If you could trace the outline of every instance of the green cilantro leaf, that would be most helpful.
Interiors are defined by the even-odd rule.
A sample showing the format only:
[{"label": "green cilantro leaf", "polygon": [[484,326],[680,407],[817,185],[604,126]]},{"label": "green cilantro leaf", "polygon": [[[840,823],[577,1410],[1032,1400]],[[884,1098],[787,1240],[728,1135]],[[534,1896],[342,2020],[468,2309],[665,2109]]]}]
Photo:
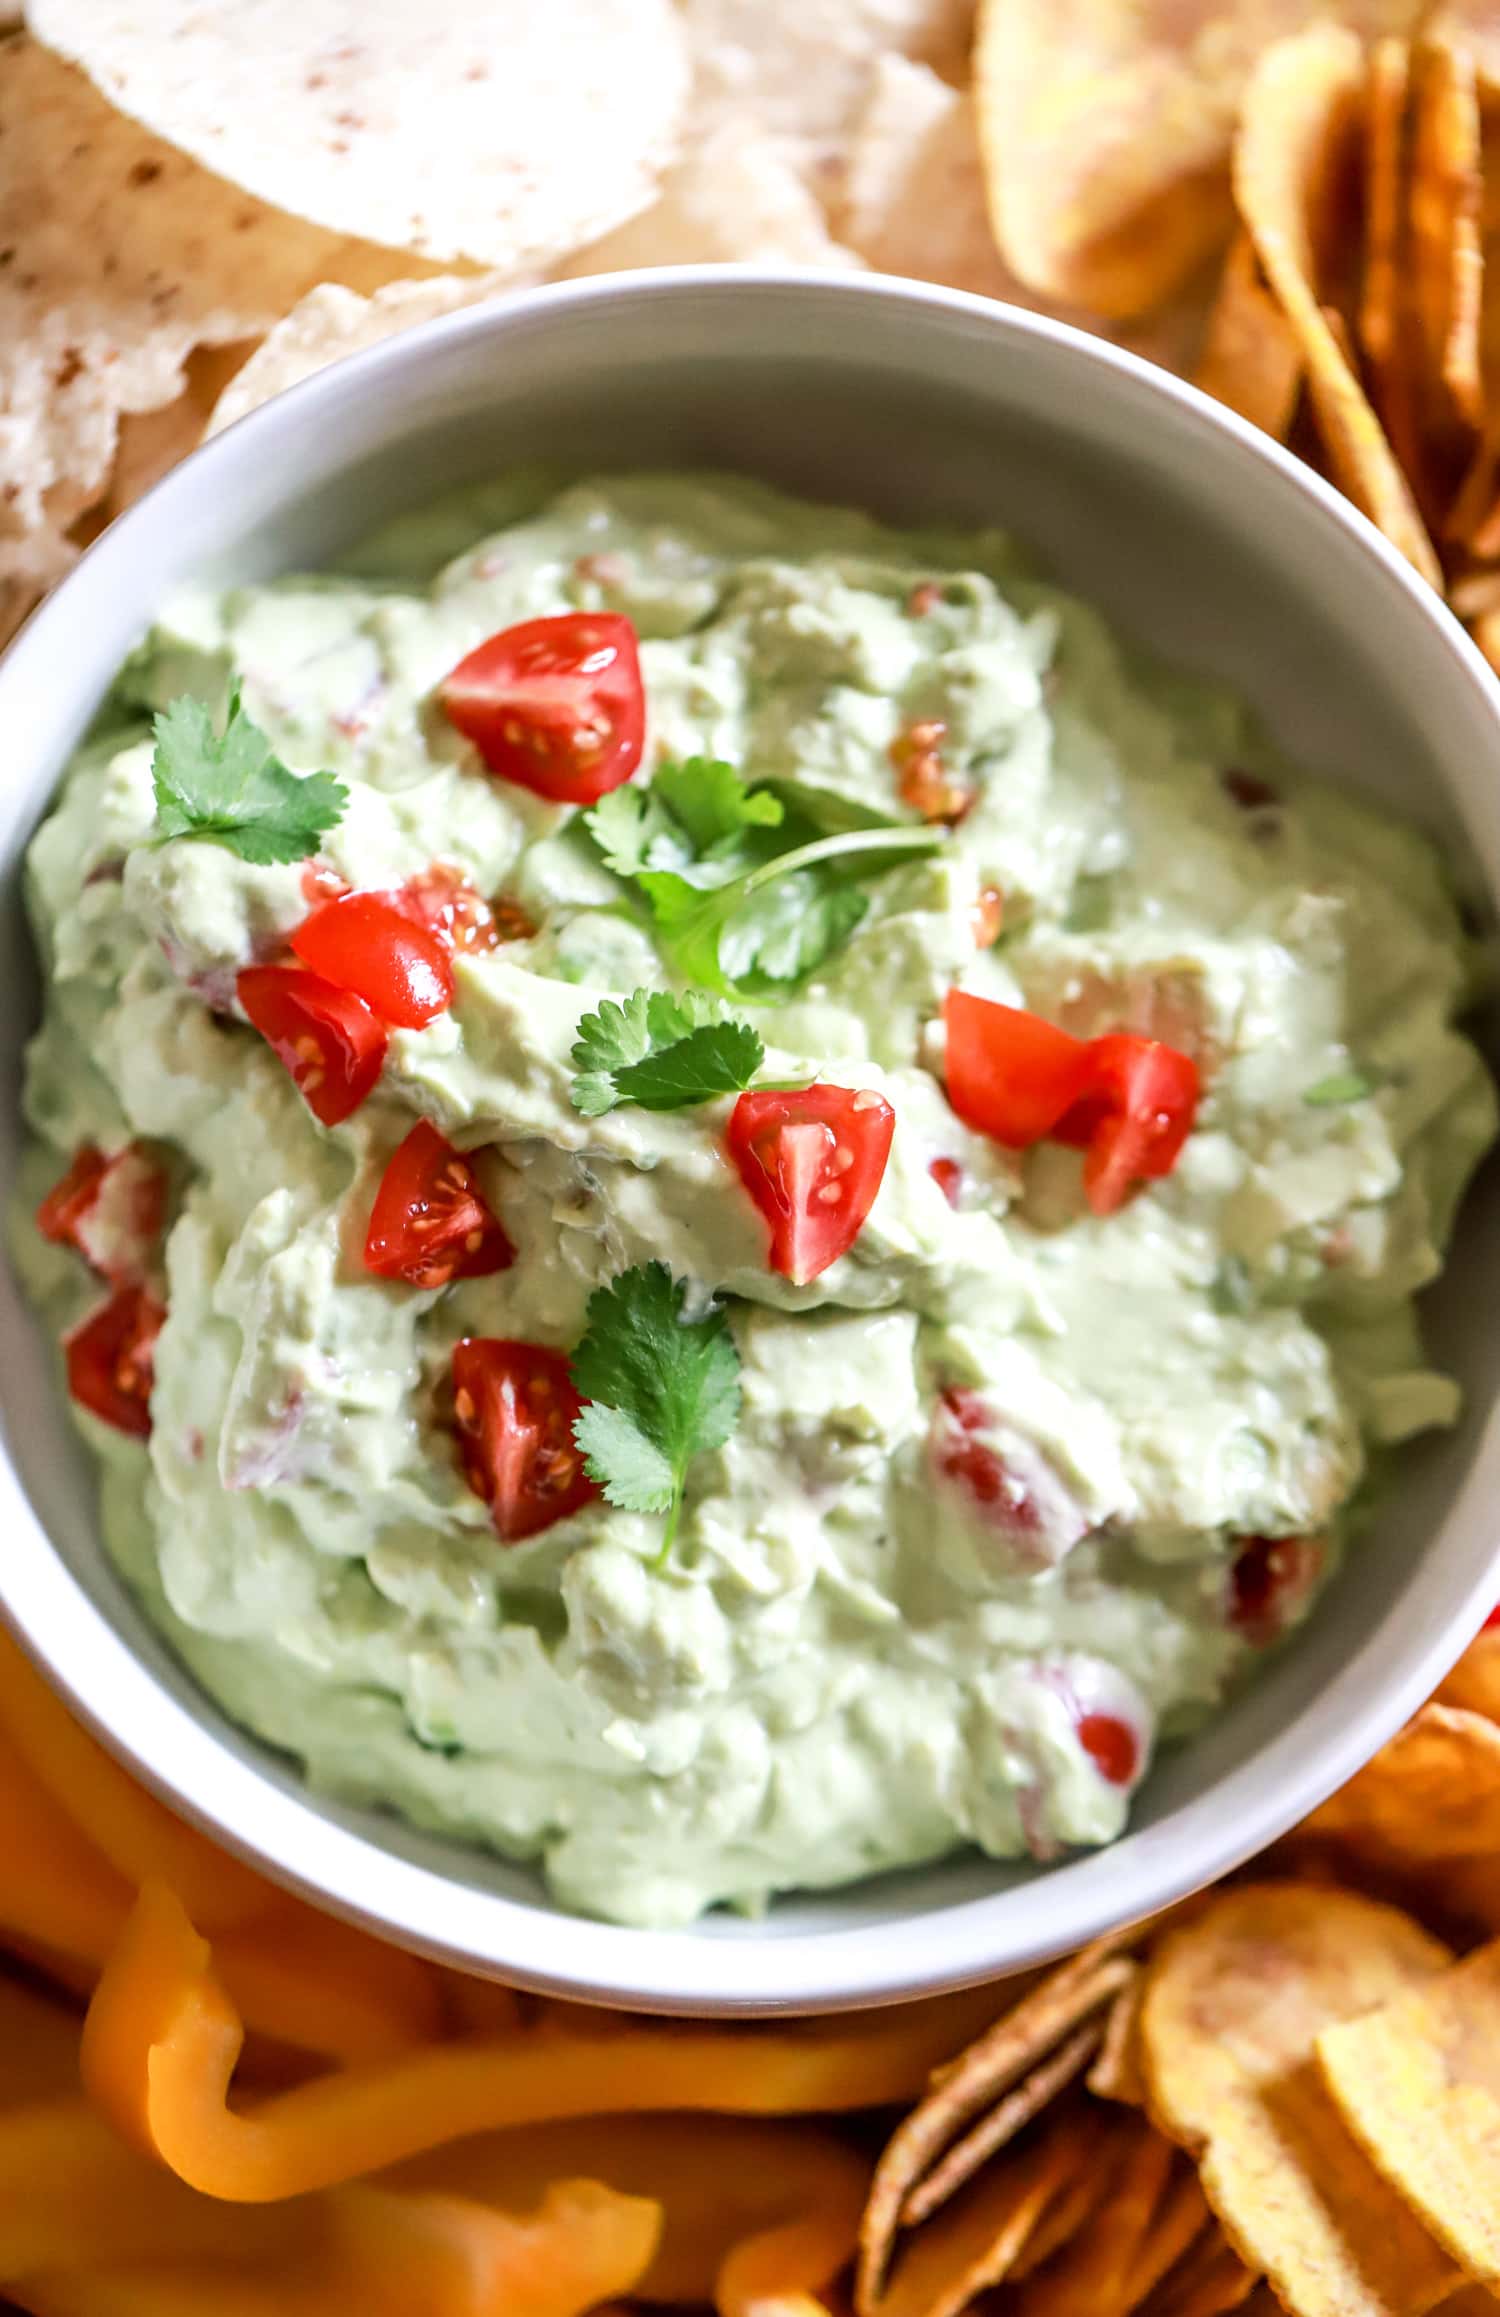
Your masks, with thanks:
[{"label": "green cilantro leaf", "polygon": [[634,882],[649,909],[660,948],[682,978],[707,990],[757,998],[782,997],[846,939],[869,905],[848,879],[904,856],[935,852],[945,840],[944,831],[902,822],[819,831],[804,816],[789,820],[782,800],[762,788],[748,789],[729,766],[694,758],[682,765],[662,765],[648,789],[619,788],[585,817],[585,826],[615,873]]},{"label": "green cilantro leaf", "polygon": [[1376,1081],[1354,1068],[1331,1074],[1303,1091],[1302,1100],[1307,1106],[1328,1107],[1350,1104],[1366,1099],[1376,1091]]},{"label": "green cilantro leaf", "polygon": [[206,837],[225,843],[245,861],[258,865],[293,863],[315,853],[324,834],[340,820],[347,800],[346,788],[325,771],[299,776],[279,761],[267,736],[242,709],[238,680],[231,686],[225,732],[218,736],[204,703],[188,695],[178,698],[154,718],[155,748],[152,769],[159,838]]},{"label": "green cilantro leaf", "polygon": [[598,1116],[626,1101],[655,1111],[681,1108],[748,1086],[764,1058],[764,1042],[749,1025],[729,1019],[720,1001],[696,990],[683,995],[638,989],[622,1002],[607,1000],[580,1021],[572,1058],[578,1070],[570,1093],[574,1107],[587,1116]]},{"label": "green cilantro leaf", "polygon": [[572,1379],[587,1403],[575,1420],[574,1438],[609,1503],[638,1513],[666,1513],[667,1521],[659,1558],[664,1561],[676,1536],[687,1469],[695,1455],[724,1444],[740,1417],[740,1361],[723,1306],[713,1304],[691,1321],[683,1316],[687,1282],[674,1281],[665,1263],[653,1261],[620,1274],[589,1297],[586,1333],[571,1358]]}]

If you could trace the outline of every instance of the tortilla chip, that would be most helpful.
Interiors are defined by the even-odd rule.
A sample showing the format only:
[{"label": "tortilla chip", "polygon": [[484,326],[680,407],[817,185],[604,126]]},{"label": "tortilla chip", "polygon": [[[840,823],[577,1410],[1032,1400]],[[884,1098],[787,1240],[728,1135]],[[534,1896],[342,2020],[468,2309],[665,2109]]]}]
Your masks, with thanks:
[{"label": "tortilla chip", "polygon": [[[1012,2292],[1013,2317],[1051,2317],[1062,2310],[1088,2311],[1091,2317],[1126,2317],[1155,2281],[1148,2254],[1155,2216],[1169,2197],[1169,2184],[1176,2158],[1172,2145],[1142,2121],[1112,2179],[1108,2195],[1095,2210],[1086,2229],[1075,2233],[1065,2247]],[[1198,2193],[1196,2215],[1169,2251],[1164,2244],[1159,2271],[1166,2269],[1201,2222],[1204,2206]]]},{"label": "tortilla chip", "polygon": [[1373,2011],[1322,2031],[1317,2040],[1318,2064],[1345,2123],[1379,2170],[1473,2281],[1500,2286],[1500,1941]]},{"label": "tortilla chip", "polygon": [[1500,1727],[1486,1717],[1463,1709],[1433,1704],[1427,1706],[1345,1786],[1303,1822],[1298,1834],[1336,1845],[1342,1855],[1379,1874],[1402,1880],[1464,1858],[1486,1858],[1500,1849]]},{"label": "tortilla chip", "polygon": [[1481,373],[1480,324],[1483,294],[1483,258],[1480,238],[1481,138],[1477,81],[1472,54],[1440,38],[1424,40],[1415,57],[1410,198],[1411,256],[1414,304],[1427,382],[1432,395],[1446,397],[1449,415],[1476,429],[1484,422],[1484,393]]},{"label": "tortilla chip", "polygon": [[405,0],[259,0],[252,38],[234,9],[183,9],[178,0],[33,0],[27,14],[34,37],[81,67],[122,111],[255,198],[326,229],[452,266],[456,260],[512,270],[544,265],[621,222],[652,199],[659,171],[672,159],[687,87],[686,47],[671,0],[572,0],[568,8],[536,7],[531,0],[453,0],[419,13]]},{"label": "tortilla chip", "polygon": [[1500,675],[1500,614],[1490,613],[1474,621],[1470,631],[1475,643],[1496,673]]},{"label": "tortilla chip", "polygon": [[1450,2286],[1452,2268],[1344,2131],[1317,2069],[1313,2046],[1320,2030],[1433,1980],[1450,1959],[1447,1951],[1400,1911],[1348,1892],[1267,1882],[1224,1890],[1201,1914],[1165,1939],[1150,1961],[1140,2026],[1152,2115],[1198,2159],[1203,2191],[1239,2258],[1268,2276],[1279,2298],[1303,2317],[1422,2317]]},{"label": "tortilla chip", "polygon": [[969,39],[973,0],[680,0],[693,73],[692,122],[695,137],[710,136],[727,123],[748,125],[778,141],[799,170],[834,196],[847,140],[868,95],[871,76],[884,58],[905,58],[935,66],[949,78],[962,78]]},{"label": "tortilla chip", "polygon": [[[1111,316],[1140,313],[1177,288],[1229,235],[1233,221],[1227,181],[1231,142],[1247,81],[1264,47],[1305,24],[1309,10],[1297,0],[1260,0],[1253,8],[1219,0],[981,0],[975,62],[981,133],[997,237],[1009,264],[1043,296],[1068,298]],[[1325,10],[1365,34],[1406,30],[1418,17],[1417,0],[1330,0]]]},{"label": "tortilla chip", "polygon": [[914,2237],[878,2298],[862,2299],[856,2286],[856,2308],[878,2317],[958,2317],[979,2294],[1002,2282],[1054,2199],[1064,2192],[1090,2154],[1089,2134],[1079,2130],[1077,2118],[1061,2116],[1042,2135],[1007,2153],[1004,2162],[988,2168]]},{"label": "tortilla chip", "polygon": [[1139,2053],[1139,2014],[1145,1983],[1139,1974],[1119,1991],[1108,2012],[1103,2039],[1086,2079],[1088,2090],[1099,2098],[1143,2108],[1147,2100]]},{"label": "tortilla chip", "polygon": [[1312,407],[1336,481],[1434,586],[1441,586],[1441,572],[1421,515],[1378,420],[1320,303],[1319,281],[1328,241],[1338,221],[1364,77],[1362,49],[1353,33],[1323,23],[1267,51],[1250,78],[1235,155],[1235,195],[1264,270],[1304,353]]},{"label": "tortilla chip", "polygon": [[972,96],[944,82],[930,67],[887,54],[877,64],[866,103],[852,132],[838,223],[840,238],[880,271],[933,281],[1029,307],[1034,301],[999,256],[989,218]]},{"label": "tortilla chip", "polygon": [[206,432],[216,434],[255,408],[332,363],[427,320],[491,299],[503,288],[514,286],[509,276],[487,274],[467,277],[441,276],[419,281],[395,281],[366,297],[337,284],[324,284],[310,291],[268,334],[226,387],[212,409]]},{"label": "tortilla chip", "polygon": [[862,261],[831,238],[822,208],[778,142],[747,126],[728,123],[695,148],[665,182],[658,202],[628,225],[573,255],[558,271],[561,279],[658,265],[729,262],[837,267],[858,266]]},{"label": "tortilla chip", "polygon": [[386,253],[287,218],[203,171],[112,108],[81,75],[23,36],[0,46],[0,147],[7,159],[0,185],[0,247],[14,252],[0,277],[0,578],[50,584],[73,559],[66,531],[107,489],[121,415],[164,408],[180,396],[191,351],[261,335],[314,283],[332,278],[370,289],[401,268]]},{"label": "tortilla chip", "polygon": [[1230,248],[1194,374],[1195,384],[1279,441],[1286,441],[1297,407],[1304,370],[1302,349],[1283,309],[1266,285],[1250,236],[1241,232]]},{"label": "tortilla chip", "polygon": [[926,2096],[898,2127],[877,2164],[862,2225],[855,2301],[866,2312],[878,2303],[898,2230],[928,2216],[1085,2069],[1104,2036],[1106,2009],[1114,1996],[1135,1974],[1136,1966],[1102,1941],[1051,1971],[967,2050],[935,2073]]},{"label": "tortilla chip", "polygon": [[[1435,1693],[1435,1704],[1475,1713],[1500,1723],[1500,1626],[1487,1627],[1476,1636]],[[1500,571],[1471,575],[1470,580],[1456,584],[1452,592],[1455,610],[1463,617],[1477,617],[1500,608]],[[1460,588],[1467,586],[1477,591],[1466,601],[1460,601]]]},{"label": "tortilla chip", "polygon": [[1389,376],[1398,348],[1403,303],[1401,270],[1406,190],[1406,126],[1411,73],[1409,44],[1397,38],[1378,42],[1370,59],[1366,98],[1365,153],[1365,257],[1357,324],[1358,341],[1378,380]]}]

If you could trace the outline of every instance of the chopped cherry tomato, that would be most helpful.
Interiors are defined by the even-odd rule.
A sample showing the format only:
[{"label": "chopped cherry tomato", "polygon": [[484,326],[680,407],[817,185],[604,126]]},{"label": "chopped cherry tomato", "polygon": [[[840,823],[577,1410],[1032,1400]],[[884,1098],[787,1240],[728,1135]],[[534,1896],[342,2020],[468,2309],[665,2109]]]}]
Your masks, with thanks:
[{"label": "chopped cherry tomato", "polygon": [[1229,1574],[1227,1616],[1230,1627],[1257,1648],[1269,1645],[1282,1635],[1305,1604],[1322,1571],[1324,1556],[1322,1542],[1314,1537],[1267,1537],[1258,1535],[1242,1538]]},{"label": "chopped cherry tomato", "polygon": [[990,885],[981,889],[969,912],[970,923],[976,947],[983,949],[993,947],[1003,929],[1004,897],[1000,888]]},{"label": "chopped cherry tomato", "polygon": [[946,1156],[937,1156],[929,1164],[929,1173],[953,1208],[959,1208],[963,1182],[963,1171],[958,1161]]},{"label": "chopped cherry tomato", "polygon": [[456,1343],[452,1356],[454,1404],[464,1470],[471,1489],[488,1505],[501,1543],[518,1544],[595,1500],[601,1492],[585,1473],[583,1456],[573,1440],[573,1423],[583,1404],[573,1385],[566,1355],[532,1343],[501,1339],[469,1338]]},{"label": "chopped cherry tomato", "polygon": [[935,1424],[932,1449],[939,1472],[967,1488],[980,1508],[1008,1532],[1023,1536],[1039,1531],[1043,1522],[1040,1508],[1023,1481],[1011,1471],[1005,1460],[982,1436],[994,1419],[982,1396],[969,1389],[954,1386],[941,1393],[941,1408],[949,1421]]},{"label": "chopped cherry tomato", "polygon": [[1200,1093],[1197,1065],[1186,1055],[1165,1044],[1126,1033],[1112,1033],[1093,1039],[1087,1049],[1089,1075],[1085,1092],[1053,1129],[1056,1139],[1087,1150],[1083,1184],[1090,1205],[1100,1216],[1115,1212],[1138,1182],[1168,1174],[1175,1164],[1193,1124]]},{"label": "chopped cherry tomato", "polygon": [[1488,1631],[1500,1624],[1500,1603],[1487,1616],[1481,1631]]},{"label": "chopped cherry tomato", "polygon": [[81,1146],[68,1171],[38,1208],[36,1220],[41,1234],[54,1243],[72,1246],[99,1274],[119,1287],[141,1283],[149,1271],[161,1230],[166,1193],[166,1178],[144,1147],[132,1143],[108,1158],[93,1145]]},{"label": "chopped cherry tomato", "polygon": [[291,946],[304,963],[334,987],[356,994],[384,1023],[403,1028],[421,1028],[452,1004],[455,991],[449,950],[438,936],[419,921],[397,895],[357,890],[317,907],[291,935]]},{"label": "chopped cherry tomato", "polygon": [[304,897],[310,907],[338,898],[351,889],[346,879],[330,865],[312,860],[304,865],[300,880]]},{"label": "chopped cherry tomato", "polygon": [[507,1269],[517,1252],[486,1202],[471,1165],[428,1121],[422,1121],[407,1135],[387,1165],[374,1202],[364,1252],[364,1266],[374,1274],[425,1289],[441,1288],[456,1278],[485,1276]]},{"label": "chopped cherry tomato", "polygon": [[406,881],[398,896],[401,905],[422,924],[451,952],[470,954],[494,949],[501,938],[492,906],[454,867],[439,862]]},{"label": "chopped cherry tomato", "polygon": [[283,1062],[315,1116],[330,1127],[348,1117],[366,1098],[378,1080],[388,1044],[388,1031],[361,997],[299,967],[272,965],[243,969],[235,985],[243,1011]]},{"label": "chopped cherry tomato", "polygon": [[729,1122],[726,1144],[748,1193],[771,1227],[770,1266],[800,1286],[816,1277],[851,1247],[876,1198],[889,1155],[896,1116],[888,1103],[875,1092],[817,1084],[798,1090],[741,1093]]},{"label": "chopped cherry tomato", "polygon": [[623,614],[578,612],[526,621],[490,637],[451,671],[440,687],[440,702],[450,721],[475,744],[491,772],[554,801],[587,805],[630,778],[640,760],[644,740],[645,705],[635,629]]},{"label": "chopped cherry tomato", "polygon": [[1049,1135],[1087,1086],[1088,1050],[1084,1042],[1030,1013],[953,988],[944,1000],[947,1041],[945,1069],[949,1101],[962,1119],[1009,1147],[1023,1149]]},{"label": "chopped cherry tomato", "polygon": [[154,1343],[166,1316],[163,1307],[141,1287],[122,1288],[63,1338],[69,1387],[73,1399],[103,1421],[132,1436],[144,1438],[151,1432],[150,1397],[153,1381]]},{"label": "chopped cherry tomato", "polygon": [[1117,1785],[1129,1785],[1137,1774],[1141,1750],[1135,1732],[1124,1721],[1108,1712],[1086,1712],[1077,1723],[1078,1739],[1105,1779]]}]

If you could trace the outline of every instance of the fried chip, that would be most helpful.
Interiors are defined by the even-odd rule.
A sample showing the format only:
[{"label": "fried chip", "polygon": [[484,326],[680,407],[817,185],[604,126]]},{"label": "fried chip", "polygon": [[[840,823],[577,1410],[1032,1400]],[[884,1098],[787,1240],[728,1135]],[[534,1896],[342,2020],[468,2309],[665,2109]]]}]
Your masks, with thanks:
[{"label": "fried chip", "polygon": [[927,66],[887,54],[877,64],[866,101],[852,134],[837,227],[842,240],[880,271],[929,280],[1025,306],[1034,301],[998,255],[988,213],[972,95],[951,86]]},{"label": "fried chip", "polygon": [[1132,2121],[1127,2117],[1106,2118],[1087,2108],[1080,2117],[1079,2128],[1089,2139],[1088,2160],[1080,2162],[1073,2175],[1048,2207],[1008,2270],[1008,2283],[1016,2284],[1037,2269],[1072,2238],[1106,2202],[1111,2192],[1117,2164],[1132,2140]]},{"label": "fried chip", "polygon": [[1140,2063],[1139,2042],[1139,2014],[1145,1983],[1140,1974],[1120,1989],[1107,2014],[1103,2039],[1086,2079],[1088,2090],[1099,2098],[1141,2108],[1146,2105],[1146,2089]]},{"label": "fried chip", "polygon": [[1446,396],[1452,415],[1476,430],[1484,421],[1480,334],[1483,287],[1483,258],[1480,238],[1481,138],[1477,80],[1472,54],[1439,37],[1422,42],[1415,59],[1410,197],[1411,256],[1415,313],[1429,392]]},{"label": "fried chip", "polygon": [[1389,38],[1377,43],[1371,55],[1366,93],[1365,156],[1365,255],[1357,322],[1358,342],[1378,381],[1390,377],[1397,354],[1402,313],[1401,274],[1406,166],[1406,128],[1410,81],[1410,48],[1404,40]]},{"label": "fried chip", "polygon": [[1279,2298],[1302,2317],[1421,2317],[1452,2281],[1452,2268],[1344,2131],[1318,2071],[1313,2045],[1321,2030],[1435,1979],[1450,1959],[1447,1950],[1397,1909],[1342,1891],[1281,1882],[1230,1887],[1161,1944],[1149,1963],[1141,2024],[1142,2053],[1153,2117],[1198,2159],[1202,2189],[1239,2258],[1269,2278]]},{"label": "fried chip", "polygon": [[946,2208],[915,2235],[878,2298],[864,2299],[856,2285],[856,2309],[884,2317],[958,2317],[978,2295],[1001,2282],[1048,2210],[1089,2159],[1092,2141],[1075,2116],[1061,2115],[1042,2132],[970,2181]]},{"label": "fried chip", "polygon": [[[1500,1723],[1500,1625],[1483,1629],[1461,1656],[1435,1694],[1436,1704],[1473,1712]],[[1464,617],[1477,617],[1500,606],[1500,571],[1481,575],[1486,592],[1483,599],[1460,604],[1456,587],[1454,608]]]},{"label": "fried chip", "polygon": [[898,2229],[927,2217],[1086,2068],[1104,2035],[1107,2006],[1138,1968],[1102,1941],[1056,1968],[963,2053],[935,2074],[925,2098],[900,2124],[877,2164],[862,2225],[856,2303],[865,2312],[878,2304]]},{"label": "fried chip", "polygon": [[668,177],[655,204],[624,227],[575,254],[558,270],[561,278],[679,263],[756,262],[769,265],[858,266],[862,261],[831,237],[822,207],[778,141],[747,125],[731,122],[706,137]]},{"label": "fried chip", "polygon": [[68,530],[107,490],[122,415],[161,409],[179,399],[191,352],[260,335],[317,282],[336,279],[369,290],[398,272],[424,268],[285,216],[207,173],[112,108],[79,73],[23,36],[0,45],[0,247],[13,253],[0,274],[0,580],[45,585],[61,575],[73,557]]},{"label": "fried chip", "polygon": [[1295,414],[1304,371],[1302,348],[1283,309],[1266,285],[1250,236],[1241,232],[1231,244],[1193,377],[1197,386],[1278,440],[1286,440]]},{"label": "fried chip", "polygon": [[450,0],[419,15],[406,0],[257,0],[252,29],[235,9],[183,9],[179,0],[31,0],[27,18],[35,38],[82,68],[122,111],[249,195],[323,228],[450,266],[457,260],[514,271],[550,263],[644,207],[673,154],[688,81],[685,39],[671,0],[571,0],[567,8],[534,7],[529,0]]},{"label": "fried chip", "polygon": [[725,124],[747,125],[775,140],[808,178],[836,180],[853,126],[868,99],[871,77],[885,61],[907,59],[935,67],[954,82],[964,77],[973,0],[680,0],[693,72],[692,127],[696,141],[714,136]]},{"label": "fried chip", "polygon": [[[1013,2290],[1013,2317],[1047,2317],[1064,2310],[1088,2311],[1091,2317],[1126,2317],[1155,2280],[1147,2254],[1154,2218],[1166,2199],[1176,2156],[1171,2144],[1141,2120],[1112,2178],[1107,2196],[1095,2210],[1086,2229],[1076,2232],[1062,2250]],[[1193,2183],[1198,2209],[1169,2252],[1163,2245],[1160,2269],[1166,2269],[1202,2220],[1203,2202]]]},{"label": "fried chip", "polygon": [[1336,481],[1426,579],[1440,587],[1441,571],[1417,505],[1385,434],[1322,307],[1318,285],[1326,243],[1339,212],[1365,74],[1360,42],[1352,33],[1324,22],[1266,51],[1250,79],[1234,156],[1236,199],[1266,274],[1303,351],[1314,414]]},{"label": "fried chip", "polygon": [[[997,238],[1008,261],[1033,290],[1119,316],[1141,313],[1178,288],[1231,232],[1227,169],[1236,120],[1249,76],[1264,47],[1304,25],[1310,12],[1297,0],[1261,0],[1252,8],[1230,0],[981,0],[974,60],[981,134]],[[1420,14],[1414,0],[1329,0],[1323,10],[1363,33],[1404,31]]]},{"label": "fried chip", "polygon": [[507,277],[488,274],[470,277],[439,276],[421,281],[395,281],[365,297],[338,284],[323,284],[310,291],[269,333],[228,383],[212,409],[206,432],[216,434],[255,408],[332,363],[427,320],[488,300],[503,286],[512,286]]},{"label": "fried chip", "polygon": [[1219,2317],[1245,2302],[1255,2287],[1255,2278],[1225,2241],[1217,2223],[1210,2221],[1141,2307],[1143,2317]]},{"label": "fried chip", "polygon": [[1433,1703],[1423,1708],[1355,1777],[1302,1823],[1301,1836],[1332,1843],[1361,1866],[1396,1880],[1500,1850],[1500,1727],[1483,1715]]},{"label": "fried chip", "polygon": [[1318,2065],[1345,2123],[1378,2169],[1473,2281],[1500,2286],[1500,1942],[1495,1942],[1375,2010],[1326,2029],[1317,2038]]}]

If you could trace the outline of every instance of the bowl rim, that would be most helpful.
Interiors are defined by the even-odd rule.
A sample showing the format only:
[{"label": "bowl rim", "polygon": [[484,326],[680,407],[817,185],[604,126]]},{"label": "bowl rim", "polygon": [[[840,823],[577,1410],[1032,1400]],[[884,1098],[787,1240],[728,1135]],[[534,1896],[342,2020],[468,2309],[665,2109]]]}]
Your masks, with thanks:
[{"label": "bowl rim", "polygon": [[[1484,1570],[1449,1591],[1436,1621],[1410,1634],[1403,1671],[1373,1690],[1281,1781],[1264,1775],[1265,1756],[1288,1743],[1285,1731],[1178,1808],[1145,1863],[1108,1851],[1128,1871],[1101,1879],[1091,1904],[1071,1906],[1060,1931],[1008,1946],[999,1935],[1005,1890],[867,1924],[732,1939],[617,1925],[464,1884],[332,1819],[307,1790],[288,1791],[172,1695],[76,1579],[30,1505],[8,1454],[0,1455],[0,1617],[89,1730],[162,1801],[232,1853],[320,1908],[438,1962],[572,2000],[699,2016],[829,2012],[885,2004],[983,1981],[1052,1958],[1206,1886],[1267,1846],[1348,1778],[1428,1696],[1491,1606],[1492,1582]],[[715,294],[805,297],[905,305],[916,327],[936,315],[968,320],[1000,343],[1038,339],[1133,390],[1143,405],[1168,404],[1202,436],[1233,444],[1250,482],[1259,474],[1299,493],[1436,636],[1458,686],[1467,686],[1500,729],[1500,684],[1441,600],[1355,507],[1287,450],[1177,376],[1110,342],[1029,310],[906,278],[794,268],[713,265],[656,268],[519,290],[416,326],[317,371],[199,447],[101,535],[0,656],[0,721],[17,674],[66,635],[84,573],[118,572],[127,589],[135,536],[170,517],[175,495],[211,489],[217,473],[250,456],[274,463],[277,446],[379,386],[400,405],[450,345],[502,336],[519,324],[627,302]]]}]

